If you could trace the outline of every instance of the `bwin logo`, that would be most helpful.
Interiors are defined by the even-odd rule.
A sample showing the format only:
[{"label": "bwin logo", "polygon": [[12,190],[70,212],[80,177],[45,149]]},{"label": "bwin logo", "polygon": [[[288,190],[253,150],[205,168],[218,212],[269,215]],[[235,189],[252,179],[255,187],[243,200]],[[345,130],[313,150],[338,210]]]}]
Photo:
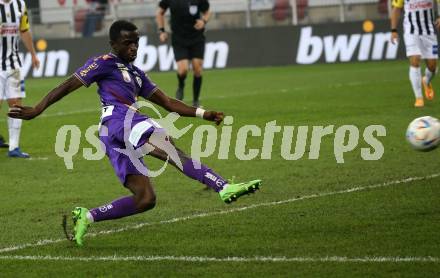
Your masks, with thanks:
[{"label": "bwin logo", "polygon": [[[174,55],[173,50],[170,46],[166,45],[155,46],[155,45],[148,44],[148,36],[142,36],[139,40],[139,45],[137,58],[134,64],[144,71],[149,71],[157,66],[160,71],[168,71],[173,69],[177,69],[177,65],[174,61]],[[229,51],[229,45],[223,41],[218,41],[216,42],[208,42],[205,46],[205,50],[203,68],[207,69],[216,68],[226,68]]]},{"label": "bwin logo", "polygon": [[297,64],[312,64],[320,60],[324,54],[323,60],[327,63],[355,61],[379,60],[386,59],[396,59],[398,52],[398,45],[390,42],[391,32],[381,33],[375,33],[355,34],[347,35],[343,34],[334,36],[332,35],[321,37],[312,35],[312,27],[304,27],[301,30],[297,55],[296,60]]},{"label": "bwin logo", "polygon": [[38,78],[41,77],[48,77],[63,76],[67,75],[69,66],[70,55],[68,51],[63,49],[57,50],[47,51],[47,41],[41,39],[36,42],[37,56],[41,63],[38,69],[32,69],[32,58],[30,53],[22,54],[24,53],[19,53],[19,56],[22,62],[21,76],[26,77],[32,72],[32,77]]}]

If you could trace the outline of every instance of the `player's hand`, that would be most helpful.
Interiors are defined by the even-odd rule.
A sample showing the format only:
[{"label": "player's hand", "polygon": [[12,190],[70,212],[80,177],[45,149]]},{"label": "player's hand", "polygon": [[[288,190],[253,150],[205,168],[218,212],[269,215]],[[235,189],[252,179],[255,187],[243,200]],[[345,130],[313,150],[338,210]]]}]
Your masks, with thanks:
[{"label": "player's hand", "polygon": [[32,55],[32,65],[34,69],[38,69],[40,66],[40,61],[36,55]]},{"label": "player's hand", "polygon": [[163,43],[167,41],[168,37],[168,33],[166,32],[160,32],[159,37],[161,43]]},{"label": "player's hand", "polygon": [[398,43],[399,40],[399,36],[397,32],[391,32],[391,43],[394,44]]},{"label": "player's hand", "polygon": [[222,122],[224,117],[224,113],[223,112],[209,111],[205,111],[204,115],[203,116],[204,119],[210,121],[215,122],[217,126],[218,125]]},{"label": "player's hand", "polygon": [[38,111],[33,107],[22,106],[18,105],[15,105],[9,109],[8,116],[12,118],[24,119],[25,120],[30,120],[34,118],[39,115]]},{"label": "player's hand", "polygon": [[200,30],[204,28],[205,26],[205,22],[201,19],[197,19],[195,24],[194,27],[196,30]]}]

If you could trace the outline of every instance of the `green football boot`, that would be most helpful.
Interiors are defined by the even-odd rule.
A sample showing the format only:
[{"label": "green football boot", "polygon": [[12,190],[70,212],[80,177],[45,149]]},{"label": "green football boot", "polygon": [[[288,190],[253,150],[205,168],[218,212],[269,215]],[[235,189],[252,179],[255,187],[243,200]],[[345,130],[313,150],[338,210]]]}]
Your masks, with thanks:
[{"label": "green football boot", "polygon": [[260,180],[255,180],[251,181],[242,183],[234,183],[232,182],[219,192],[220,196],[221,199],[226,203],[230,203],[237,200],[241,195],[252,193],[256,191],[261,185],[262,181]]},{"label": "green football boot", "polygon": [[73,241],[75,241],[79,247],[83,245],[83,237],[84,237],[91,222],[88,220],[87,215],[88,209],[86,208],[80,207],[76,207],[72,212],[72,217],[74,225],[74,228]]}]

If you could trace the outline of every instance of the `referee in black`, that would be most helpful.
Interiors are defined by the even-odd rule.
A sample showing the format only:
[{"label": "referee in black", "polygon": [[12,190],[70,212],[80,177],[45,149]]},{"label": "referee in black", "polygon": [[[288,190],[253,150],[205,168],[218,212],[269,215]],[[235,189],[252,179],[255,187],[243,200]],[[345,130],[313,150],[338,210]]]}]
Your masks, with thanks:
[{"label": "referee in black", "polygon": [[189,66],[189,61],[191,61],[194,76],[193,81],[193,106],[198,108],[200,104],[199,99],[202,82],[202,72],[205,42],[204,30],[210,16],[209,4],[208,0],[161,0],[156,15],[156,20],[159,32],[160,40],[162,43],[167,41],[168,34],[165,30],[165,22],[164,15],[167,9],[170,9],[171,18],[172,44],[175,60],[177,64],[177,68],[178,88],[176,92],[176,98],[182,101],[184,94],[184,88]]}]

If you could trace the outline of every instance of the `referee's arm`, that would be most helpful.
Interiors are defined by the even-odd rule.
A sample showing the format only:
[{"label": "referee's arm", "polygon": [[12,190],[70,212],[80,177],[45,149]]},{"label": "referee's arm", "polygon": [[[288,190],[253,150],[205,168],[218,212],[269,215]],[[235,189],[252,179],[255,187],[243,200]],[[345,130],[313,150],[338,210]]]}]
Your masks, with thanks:
[{"label": "referee's arm", "polygon": [[165,9],[160,6],[159,6],[156,13],[156,24],[157,24],[160,41],[163,43],[163,42],[167,41],[168,37],[168,33],[165,30],[165,15],[166,9]]},{"label": "referee's arm", "polygon": [[199,30],[204,29],[209,20],[211,15],[211,12],[209,8],[207,10],[201,13],[201,15],[200,19],[197,20],[195,25],[194,26],[195,29]]}]

